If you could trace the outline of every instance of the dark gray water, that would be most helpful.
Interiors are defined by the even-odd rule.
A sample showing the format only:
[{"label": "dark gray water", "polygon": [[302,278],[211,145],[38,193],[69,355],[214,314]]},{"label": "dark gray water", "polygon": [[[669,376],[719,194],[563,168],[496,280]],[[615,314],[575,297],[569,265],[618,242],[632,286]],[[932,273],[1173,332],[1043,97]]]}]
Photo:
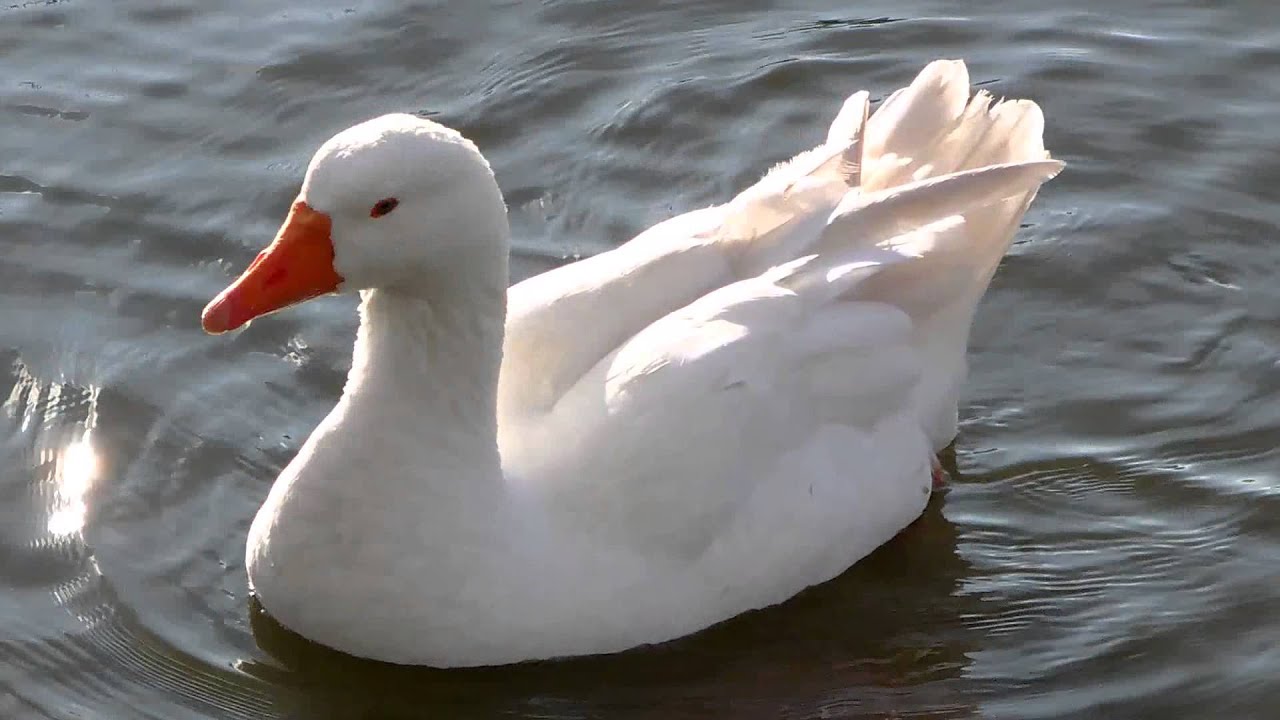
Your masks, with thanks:
[{"label": "dark gray water", "polygon": [[[424,717],[1272,718],[1280,695],[1280,261],[1275,228],[1280,214],[1280,6],[1261,0],[1203,3],[1190,0],[794,3],[734,0],[687,2],[398,3],[382,0],[331,2],[9,0],[0,11],[0,341],[0,718],[415,718]],[[392,109],[432,111],[476,140],[492,161],[511,205],[519,275],[615,245],[658,219],[729,196],[779,160],[818,142],[843,96],[865,86],[878,98],[942,55],[968,59],[973,77],[996,94],[1037,99],[1048,115],[1047,145],[1071,167],[1042,192],[980,313],[957,453],[960,477],[915,526],[843,577],[784,605],[660,648],[600,659],[470,672],[410,671],[348,661],[302,645],[250,612],[241,552],[248,523],[276,474],[340,393],[354,327],[351,299],[322,299],[225,338],[202,336],[198,310],[275,232],[314,147],[339,128]]]}]

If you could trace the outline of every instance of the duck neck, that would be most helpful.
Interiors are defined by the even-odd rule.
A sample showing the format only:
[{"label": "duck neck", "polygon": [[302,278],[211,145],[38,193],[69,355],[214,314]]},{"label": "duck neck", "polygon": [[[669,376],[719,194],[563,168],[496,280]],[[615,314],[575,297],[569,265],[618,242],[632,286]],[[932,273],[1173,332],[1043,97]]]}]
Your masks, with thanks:
[{"label": "duck neck", "polygon": [[431,277],[413,290],[394,288],[369,290],[362,293],[361,320],[344,398],[352,412],[369,422],[386,457],[422,458],[420,465],[402,469],[420,483],[424,478],[432,494],[479,498],[502,486],[502,472],[497,442],[496,399],[506,308],[506,257],[488,278],[469,273]]}]

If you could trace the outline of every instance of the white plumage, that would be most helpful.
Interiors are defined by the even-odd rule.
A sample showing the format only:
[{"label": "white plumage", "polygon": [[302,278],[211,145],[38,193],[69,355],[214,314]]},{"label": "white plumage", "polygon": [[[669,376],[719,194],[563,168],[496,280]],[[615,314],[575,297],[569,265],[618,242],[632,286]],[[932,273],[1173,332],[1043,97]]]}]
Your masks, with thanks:
[{"label": "white plumage", "polygon": [[[972,97],[964,63],[938,60],[869,116],[866,92],[850,97],[833,123],[826,143],[787,162],[727,203],[669,219],[614,250],[540,275],[505,290],[508,230],[496,182],[478,150],[454,132],[410,115],[380,117],[338,135],[316,154],[299,200],[332,218],[333,269],[365,298],[353,369],[343,398],[276,483],[250,530],[247,569],[263,604],[281,623],[319,642],[363,657],[453,667],[615,651],[684,635],[753,608],[774,604],[840,573],[916,519],[929,499],[931,455],[953,439],[972,315],[1038,186],[1060,170],[1042,144],[1043,118],[1035,103]],[[366,208],[384,195],[400,199],[395,213],[372,220]]]}]

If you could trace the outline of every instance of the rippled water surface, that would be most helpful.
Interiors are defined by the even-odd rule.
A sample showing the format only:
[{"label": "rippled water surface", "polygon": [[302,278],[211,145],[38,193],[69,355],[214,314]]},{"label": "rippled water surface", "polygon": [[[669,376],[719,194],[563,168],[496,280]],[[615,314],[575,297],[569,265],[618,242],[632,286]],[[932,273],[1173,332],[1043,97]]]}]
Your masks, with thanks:
[{"label": "rippled water surface", "polygon": [[[1188,0],[793,3],[759,1],[404,3],[369,0],[327,2],[11,0],[0,7],[0,718],[618,717],[1271,718],[1280,696],[1280,263],[1275,227],[1280,217],[1280,6],[1260,0],[1202,3]],[[315,146],[337,129],[390,109],[429,111],[473,137],[492,160],[511,207],[519,276],[613,246],[662,217],[727,197],[776,162],[820,140],[842,97],[864,86],[880,98],[936,56],[959,56],[994,94],[1035,98],[1048,114],[1047,144],[1071,169],[1044,189],[983,305],[973,336],[973,367],[957,449],[959,477],[920,522],[846,575],[787,604],[660,648],[599,659],[470,672],[409,671],[350,661],[301,645],[252,611],[244,588],[243,536],[270,482],[340,393],[354,327],[351,299],[325,298],[221,339],[200,334],[198,310],[273,234]]]}]

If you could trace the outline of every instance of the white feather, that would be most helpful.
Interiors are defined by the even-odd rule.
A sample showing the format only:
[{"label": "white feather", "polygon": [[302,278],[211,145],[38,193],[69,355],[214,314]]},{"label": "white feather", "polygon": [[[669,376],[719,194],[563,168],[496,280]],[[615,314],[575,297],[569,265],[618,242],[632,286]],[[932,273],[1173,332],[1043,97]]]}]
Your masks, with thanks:
[{"label": "white feather", "polygon": [[[866,92],[850,97],[832,124],[825,143],[780,166],[729,202],[663,221],[617,249],[528,279],[500,295],[507,239],[491,174],[468,142],[439,130],[398,133],[396,126],[436,127],[416,118],[349,131],[339,149],[314,161],[306,187],[321,189],[333,217],[336,267],[367,292],[352,375],[343,399],[273,488],[250,533],[248,570],[265,607],[294,631],[349,652],[396,662],[472,665],[615,651],[681,636],[753,608],[775,603],[843,571],[918,517],[930,494],[929,456],[952,440],[972,314],[1037,188],[1062,167],[1043,150],[1041,113],[1033,103],[972,98],[963,62],[939,60],[868,116]],[[404,186],[394,226],[343,213],[342,207],[367,208],[345,171],[377,184],[382,163]],[[412,250],[398,251],[390,233],[433,227]],[[445,188],[427,173],[444,163],[459,180]]]}]

